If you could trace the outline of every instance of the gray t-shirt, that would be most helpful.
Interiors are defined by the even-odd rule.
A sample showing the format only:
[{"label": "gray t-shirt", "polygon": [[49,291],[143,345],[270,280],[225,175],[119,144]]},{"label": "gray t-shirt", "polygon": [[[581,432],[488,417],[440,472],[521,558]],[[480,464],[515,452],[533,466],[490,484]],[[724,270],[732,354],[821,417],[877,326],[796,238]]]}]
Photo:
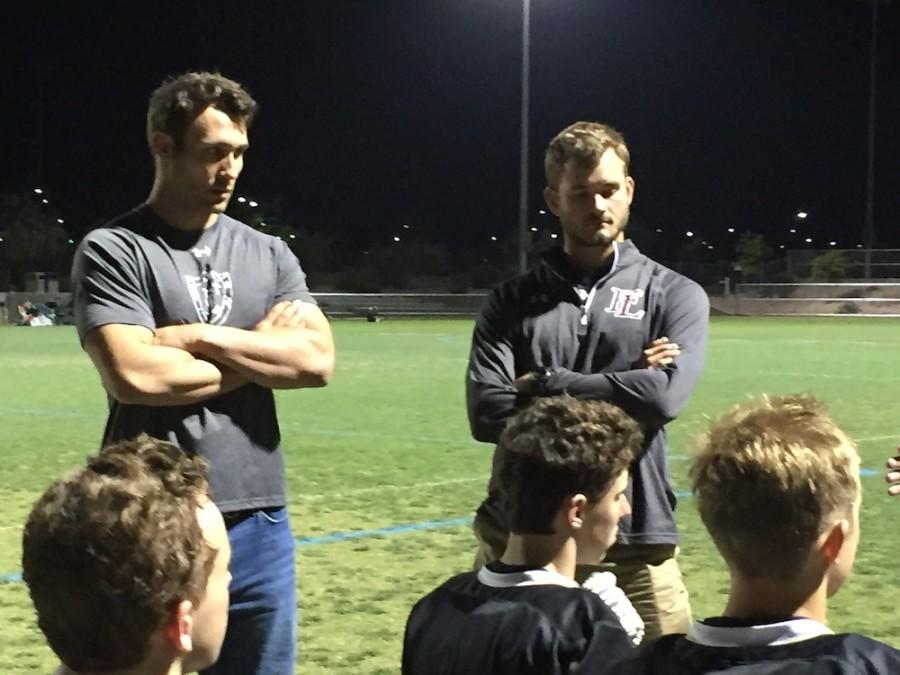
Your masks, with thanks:
[{"label": "gray t-shirt", "polygon": [[[211,227],[201,232],[184,232],[165,223],[150,207],[143,205],[87,235],[75,253],[72,274],[76,326],[82,343],[89,331],[106,324],[141,325],[153,330],[159,327],[200,322],[248,329],[261,320],[276,302],[295,299],[314,303],[298,261],[283,240],[257,231],[223,214]],[[175,443],[186,451],[199,453],[210,461],[210,485],[213,498],[223,512],[285,505],[284,464],[272,390],[252,383],[221,396],[192,405],[174,406],[127,405],[109,398],[110,411],[103,438],[104,445],[144,433]]]}]

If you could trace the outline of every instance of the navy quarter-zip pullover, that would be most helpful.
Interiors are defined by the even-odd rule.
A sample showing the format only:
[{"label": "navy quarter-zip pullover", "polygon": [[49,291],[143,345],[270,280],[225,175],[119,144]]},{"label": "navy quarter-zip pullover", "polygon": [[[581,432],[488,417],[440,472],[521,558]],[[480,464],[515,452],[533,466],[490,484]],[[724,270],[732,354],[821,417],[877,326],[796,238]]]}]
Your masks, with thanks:
[{"label": "navy quarter-zip pullover", "polygon": [[[630,240],[615,244],[611,269],[592,283],[579,278],[562,249],[551,249],[531,271],[494,289],[486,300],[474,329],[466,386],[468,415],[473,437],[482,442],[496,443],[508,417],[528,401],[514,387],[515,378],[546,366],[553,370],[541,393],[548,396],[567,393],[576,397],[605,400],[619,405],[642,425],[645,435],[644,451],[632,466],[628,494],[634,513],[620,522],[619,542],[625,544],[677,544],[677,532],[674,517],[676,500],[669,477],[665,424],[674,419],[686,404],[702,372],[705,360],[709,311],[709,300],[700,285],[641,254]],[[639,368],[643,350],[654,340],[665,335],[682,349],[672,365],[659,369]],[[500,511],[493,477],[488,497],[478,510],[506,528],[507,524]]]}]

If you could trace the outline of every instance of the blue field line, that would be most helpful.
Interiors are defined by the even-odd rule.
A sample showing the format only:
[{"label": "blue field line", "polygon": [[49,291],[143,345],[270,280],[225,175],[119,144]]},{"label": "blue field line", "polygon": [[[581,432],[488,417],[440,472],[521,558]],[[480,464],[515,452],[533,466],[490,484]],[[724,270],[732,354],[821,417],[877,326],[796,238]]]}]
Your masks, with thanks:
[{"label": "blue field line", "polygon": [[[370,538],[385,537],[408,533],[463,526],[472,523],[472,515],[459,517],[439,520],[433,520],[389,526],[384,528],[338,532],[312,537],[299,538],[295,540],[297,547],[313,546],[317,545]],[[0,584],[9,583],[18,583],[22,581],[21,573],[0,574]],[[692,497],[692,492],[683,490],[676,490],[674,494],[679,499]],[[872,476],[881,473],[875,470],[863,468],[859,471],[861,476]]]}]

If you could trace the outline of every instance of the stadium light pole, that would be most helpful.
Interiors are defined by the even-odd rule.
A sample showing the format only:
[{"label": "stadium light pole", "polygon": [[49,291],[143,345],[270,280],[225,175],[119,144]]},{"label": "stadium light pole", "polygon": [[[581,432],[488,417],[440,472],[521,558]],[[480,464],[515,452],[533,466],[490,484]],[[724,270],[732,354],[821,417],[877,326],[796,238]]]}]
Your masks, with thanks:
[{"label": "stadium light pole", "polygon": [[868,121],[867,138],[867,166],[865,218],[863,231],[864,255],[864,274],[866,279],[871,279],[871,251],[874,246],[875,238],[874,207],[874,165],[876,110],[877,64],[878,28],[878,7],[882,0],[872,0],[871,30],[870,43],[870,75]]},{"label": "stadium light pole", "polygon": [[521,127],[520,150],[520,186],[518,238],[519,242],[518,267],[520,273],[524,274],[527,270],[528,226],[528,194],[529,112],[530,66],[529,58],[530,46],[530,0],[522,0],[522,58],[521,81]]}]

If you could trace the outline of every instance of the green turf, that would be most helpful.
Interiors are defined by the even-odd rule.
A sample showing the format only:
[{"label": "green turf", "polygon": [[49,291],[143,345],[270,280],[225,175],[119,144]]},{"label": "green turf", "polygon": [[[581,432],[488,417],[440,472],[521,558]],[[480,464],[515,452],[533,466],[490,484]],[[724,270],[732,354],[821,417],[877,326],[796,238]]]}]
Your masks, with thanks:
[{"label": "green turf", "polygon": [[[492,448],[471,441],[465,417],[463,387],[471,321],[397,320],[377,324],[349,321],[335,323],[339,367],[327,389],[278,393],[286,451],[293,523],[298,538],[468,516],[482,497]],[[879,469],[900,436],[896,413],[900,368],[897,320],[841,319],[727,319],[713,321],[707,370],[687,410],[671,427],[673,476],[684,488],[685,453],[707,417],[754,393],[813,392],[826,400],[837,418],[860,443],[864,466]],[[307,546],[297,549],[301,608],[301,673],[397,673],[404,620],[412,602],[444,578],[470,565],[475,546],[466,525]],[[2,328],[0,338],[0,574],[18,571],[20,528],[32,501],[49,482],[95,449],[104,422],[105,400],[97,377],[71,328]],[[862,631],[900,647],[900,629],[891,619],[900,600],[900,589],[894,584],[900,504],[885,497],[881,476],[864,478],[863,537],[856,574],[835,601],[830,618],[835,629]],[[23,585],[0,583],[0,620],[5,632],[0,644],[0,673],[49,672],[54,660],[37,633]],[[697,615],[719,612],[728,580],[688,499],[678,511],[682,534],[682,563]]]}]

